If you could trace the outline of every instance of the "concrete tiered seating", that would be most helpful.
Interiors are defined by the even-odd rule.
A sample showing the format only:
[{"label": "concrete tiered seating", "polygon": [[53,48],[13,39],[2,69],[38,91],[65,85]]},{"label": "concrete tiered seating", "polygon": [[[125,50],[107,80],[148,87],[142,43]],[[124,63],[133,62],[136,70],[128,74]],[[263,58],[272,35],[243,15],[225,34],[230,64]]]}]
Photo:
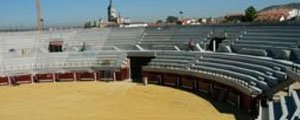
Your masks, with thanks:
[{"label": "concrete tiered seating", "polygon": [[[80,38],[76,41],[80,46],[80,42],[82,45],[83,41],[87,46],[90,46],[92,50],[96,49],[97,50],[136,50],[136,48],[134,47],[141,38],[142,33],[144,32],[144,28],[106,28],[103,30],[101,29],[92,34],[93,33],[87,32],[89,33],[79,33],[80,31],[76,32],[79,34],[74,38]],[[109,47],[110,47],[110,49],[106,49]]]},{"label": "concrete tiered seating", "polygon": [[[223,44],[222,43],[222,47],[226,46],[226,44],[231,46],[233,52],[234,52],[242,54],[247,54],[259,56],[265,56],[272,57],[277,59],[281,59],[290,60],[290,56],[292,55],[288,54],[294,49],[299,49],[300,44],[298,39],[300,36],[300,27],[298,26],[292,26],[288,25],[282,26],[278,25],[280,26],[246,26],[240,31],[244,31],[242,35],[235,40],[228,42],[227,41],[225,45]],[[220,51],[224,52],[224,48],[219,48],[219,52]]]},{"label": "concrete tiered seating", "polygon": [[36,56],[30,57],[8,58],[4,59],[0,67],[0,72],[2,76],[9,76],[19,74],[24,74],[45,73],[60,72],[83,71],[87,71],[113,69],[117,69],[121,67],[122,63],[125,59],[126,55],[125,53],[117,52],[93,52],[87,53],[55,53],[54,54],[50,53],[48,54],[44,53],[36,54]]},{"label": "concrete tiered seating", "polygon": [[185,53],[179,52],[175,53],[173,52],[167,53],[163,53],[157,52],[157,58],[152,60],[149,65],[151,67],[158,67],[171,69],[175,68],[180,69],[208,72],[215,73],[242,80],[242,84],[246,84],[250,86],[255,90],[261,93],[264,91],[269,90],[279,84],[283,81],[287,79],[285,71],[286,67],[282,64],[274,62],[273,60],[267,59],[248,56],[229,54],[204,53]]},{"label": "concrete tiered seating", "polygon": [[218,62],[228,64],[241,66],[257,70],[262,72],[268,75],[273,75],[281,79],[286,79],[286,76],[283,70],[284,70],[286,66],[283,66],[285,65],[275,63],[267,59],[257,59],[257,57],[247,56],[238,55],[222,54],[202,54],[202,59],[206,59],[206,57],[212,59],[216,61],[217,60]]},{"label": "concrete tiered seating", "polygon": [[[177,46],[179,49],[184,50],[188,50],[188,45],[191,40],[192,40],[196,43],[200,43],[204,41],[205,41],[206,36],[207,38],[209,33],[210,34],[212,28],[202,27],[176,27],[172,28],[163,28],[159,29],[155,28],[149,28],[145,31],[146,33],[145,35],[140,42],[140,45],[145,48],[151,50],[173,50],[174,46]],[[157,47],[157,45],[162,45],[160,44],[169,45],[166,47]]]},{"label": "concrete tiered seating", "polygon": [[278,69],[285,69],[279,64],[274,64],[274,62],[272,67],[272,62],[267,60],[254,58],[243,56],[236,55],[216,54],[202,54],[199,58],[195,65],[192,69],[207,71],[209,71],[222,74],[236,78],[242,79],[246,81],[249,85],[258,87],[259,88],[263,90],[267,90],[275,86],[281,82],[282,81],[286,79],[286,76],[284,72]]},{"label": "concrete tiered seating", "polygon": [[163,53],[157,53],[157,58],[153,60],[149,63],[149,66],[157,67],[174,68],[174,69],[178,68],[185,69],[189,68],[189,64],[195,59],[195,55],[193,54],[180,53],[174,52],[165,53],[167,52]]},{"label": "concrete tiered seating", "polygon": [[48,47],[50,41],[62,40],[64,47],[64,51],[79,51],[85,44],[86,51],[101,50],[117,51],[118,50],[138,50],[135,46],[141,38],[145,28],[103,28],[99,29],[82,29],[66,30],[50,31],[46,31],[42,33],[34,32],[6,33],[0,34],[2,41],[0,41],[1,45],[3,45],[4,49],[7,51],[10,49],[20,50],[18,49],[28,49],[34,51],[36,51],[31,49],[43,49],[43,51],[47,51]]}]

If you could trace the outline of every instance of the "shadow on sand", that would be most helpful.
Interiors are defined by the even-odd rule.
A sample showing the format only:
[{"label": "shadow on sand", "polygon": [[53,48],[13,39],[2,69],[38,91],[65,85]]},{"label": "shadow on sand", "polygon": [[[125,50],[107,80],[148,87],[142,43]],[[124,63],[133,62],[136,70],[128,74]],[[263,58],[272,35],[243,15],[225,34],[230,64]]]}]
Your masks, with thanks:
[{"label": "shadow on sand", "polygon": [[[219,101],[213,98],[211,95],[199,92],[197,92],[189,90],[176,87],[166,86],[163,87],[168,87],[185,91],[192,93],[210,102],[218,111],[219,112],[225,114],[230,114],[234,115],[235,119],[238,120],[251,120],[250,117],[244,110],[240,109],[239,109],[224,101]],[[143,83],[139,82],[133,80],[133,82],[138,84],[139,85],[144,85]]]}]

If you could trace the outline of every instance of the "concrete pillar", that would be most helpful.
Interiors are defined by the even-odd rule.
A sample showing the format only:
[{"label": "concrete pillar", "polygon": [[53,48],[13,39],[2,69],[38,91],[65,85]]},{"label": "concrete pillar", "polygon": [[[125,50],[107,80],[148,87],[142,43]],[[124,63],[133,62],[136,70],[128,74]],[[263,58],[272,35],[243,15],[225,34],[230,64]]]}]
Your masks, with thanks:
[{"label": "concrete pillar", "polygon": [[34,84],[34,75],[32,73],[31,78],[31,83]]},{"label": "concrete pillar", "polygon": [[237,100],[238,98],[237,103],[238,101],[237,105],[237,108],[240,109],[240,101],[241,103],[240,99],[240,95],[239,94]]},{"label": "concrete pillar", "polygon": [[116,72],[114,72],[113,75],[113,80],[116,81]]},{"label": "concrete pillar", "polygon": [[131,77],[131,71],[132,73],[131,68],[131,61],[132,60],[128,59],[128,65],[129,63],[128,71],[128,75],[129,73],[128,77],[131,81],[132,78]]},{"label": "concrete pillar", "polygon": [[213,40],[213,51],[216,52],[216,40]]},{"label": "concrete pillar", "polygon": [[75,72],[73,74],[73,78],[76,83],[77,81],[77,76]]},{"label": "concrete pillar", "polygon": [[10,87],[12,84],[11,78],[12,77],[8,76],[8,83]]},{"label": "concrete pillar", "polygon": [[56,77],[55,73],[52,73],[53,78],[53,82],[56,83]]},{"label": "concrete pillar", "polygon": [[94,79],[96,83],[97,80],[97,72],[94,72]]},{"label": "concrete pillar", "polygon": [[180,78],[178,76],[176,79],[176,86],[179,87],[180,87]]},{"label": "concrete pillar", "polygon": [[146,87],[148,84],[148,77],[144,76],[146,77],[143,77],[143,82]]},{"label": "concrete pillar", "polygon": [[212,84],[208,85],[210,86],[209,93],[212,94],[213,92],[213,85]]},{"label": "concrete pillar", "polygon": [[162,75],[159,75],[158,85],[162,85]]},{"label": "concrete pillar", "polygon": [[193,83],[194,85],[194,91],[197,91],[198,89],[197,79],[196,81],[195,79]]}]

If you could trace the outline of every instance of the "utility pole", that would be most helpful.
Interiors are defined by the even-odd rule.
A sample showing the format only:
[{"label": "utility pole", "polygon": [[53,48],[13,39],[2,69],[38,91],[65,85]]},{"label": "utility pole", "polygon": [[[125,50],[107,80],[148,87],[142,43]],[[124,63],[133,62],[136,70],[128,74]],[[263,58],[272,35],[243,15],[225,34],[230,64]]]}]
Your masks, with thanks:
[{"label": "utility pole", "polygon": [[36,4],[37,14],[37,19],[38,31],[42,31],[43,29],[43,19],[41,13],[41,11],[40,0],[36,0]]}]

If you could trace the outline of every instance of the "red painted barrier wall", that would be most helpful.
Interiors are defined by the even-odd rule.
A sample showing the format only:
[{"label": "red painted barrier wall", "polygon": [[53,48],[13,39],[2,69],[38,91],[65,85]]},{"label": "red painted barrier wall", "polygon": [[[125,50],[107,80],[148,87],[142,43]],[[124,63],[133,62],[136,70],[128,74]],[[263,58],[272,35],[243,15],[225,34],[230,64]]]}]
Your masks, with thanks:
[{"label": "red painted barrier wall", "polygon": [[12,79],[15,79],[18,84],[29,83],[31,83],[31,75],[19,75],[21,76],[16,76]]},{"label": "red painted barrier wall", "polygon": [[180,80],[180,84],[182,88],[190,89],[194,89],[194,85],[195,87],[194,82],[196,82],[192,79],[187,77],[181,77]]},{"label": "red painted barrier wall", "polygon": [[50,81],[53,81],[53,76],[54,78],[53,74],[36,74],[35,76],[36,82],[41,82],[48,81],[46,82]]},{"label": "red painted barrier wall", "polygon": [[74,74],[72,73],[57,73],[56,75],[56,79],[59,81],[74,81]]},{"label": "red painted barrier wall", "polygon": [[210,91],[210,83],[202,80],[198,80],[198,91],[205,92],[205,93],[209,93]]},{"label": "red painted barrier wall", "polygon": [[129,79],[129,68],[123,68],[118,72],[116,72],[116,80],[119,81],[125,80]]},{"label": "red painted barrier wall", "polygon": [[79,81],[91,81],[95,80],[94,75],[94,73],[84,72],[80,73],[76,73],[77,79]]},{"label": "red painted barrier wall", "polygon": [[162,76],[158,73],[142,73],[142,76],[147,76],[148,78],[148,83],[155,84],[161,84],[160,81],[160,76]]},{"label": "red painted barrier wall", "polygon": [[[214,96],[215,93],[216,99],[224,99],[221,101],[225,101],[230,100],[236,103],[237,104],[238,103],[237,98],[238,94],[240,97],[240,107],[251,115],[258,113],[258,98],[254,98],[241,92],[235,88],[225,85],[221,83],[213,82],[215,81],[201,78],[195,78],[187,76],[185,76],[173,75],[164,73],[148,72],[142,72],[142,76],[148,78],[148,83],[154,83],[158,82],[158,80],[157,76],[163,75],[163,81],[174,82],[174,80],[177,76],[180,77],[180,82],[181,86],[180,87],[184,86],[188,86],[195,89],[195,86],[198,90],[196,91],[200,91],[199,89],[201,89],[207,91],[206,93],[208,93]],[[213,90],[217,90],[215,91],[210,91],[210,83],[213,87]],[[229,91],[232,95],[228,96]],[[221,93],[220,90],[225,90]],[[194,84],[197,83],[196,85]]]},{"label": "red painted barrier wall", "polygon": [[0,85],[8,85],[9,84],[8,77],[0,77]]},{"label": "red painted barrier wall", "polygon": [[168,74],[163,74],[162,81],[164,82],[161,84],[169,86],[174,86],[174,88],[177,84],[177,76],[176,75]]}]

